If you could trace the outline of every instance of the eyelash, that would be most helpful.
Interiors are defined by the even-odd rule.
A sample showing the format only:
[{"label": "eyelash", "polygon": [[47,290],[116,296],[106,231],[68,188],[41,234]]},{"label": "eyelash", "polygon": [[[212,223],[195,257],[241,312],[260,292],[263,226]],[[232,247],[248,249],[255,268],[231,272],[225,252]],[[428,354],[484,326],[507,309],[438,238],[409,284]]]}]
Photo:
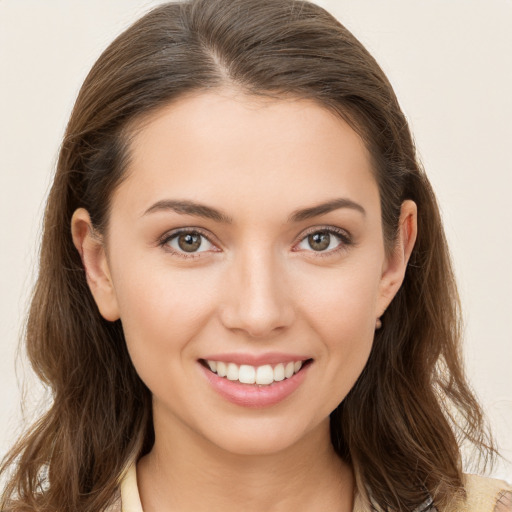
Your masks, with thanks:
[{"label": "eyelash", "polygon": [[[294,246],[305,240],[309,235],[317,233],[323,233],[335,236],[341,240],[339,246],[328,251],[307,251],[315,254],[315,257],[330,257],[348,248],[349,246],[354,245],[350,234],[346,231],[339,228],[331,227],[321,227],[309,230],[299,239],[294,243]],[[187,228],[167,233],[159,239],[157,244],[172,254],[185,259],[195,259],[201,257],[201,252],[197,253],[187,253],[178,251],[168,246],[169,242],[183,234],[198,234],[205,238],[210,244],[214,245],[207,234],[199,228]]]}]

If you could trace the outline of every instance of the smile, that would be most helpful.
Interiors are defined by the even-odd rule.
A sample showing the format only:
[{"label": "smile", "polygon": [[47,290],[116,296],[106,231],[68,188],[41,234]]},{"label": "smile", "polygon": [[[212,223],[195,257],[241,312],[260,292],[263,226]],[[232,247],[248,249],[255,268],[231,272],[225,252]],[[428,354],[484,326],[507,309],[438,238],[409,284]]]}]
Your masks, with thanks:
[{"label": "smile", "polygon": [[232,362],[228,362],[209,360],[204,360],[204,364],[209,368],[211,372],[215,373],[219,376],[231,381],[237,381],[243,384],[255,384],[263,386],[267,386],[290,378],[302,369],[303,364],[309,361],[293,361],[285,363],[279,363],[275,365],[266,364],[261,366],[255,366],[244,364],[239,365]]},{"label": "smile", "polygon": [[[284,401],[300,387],[313,363],[313,359],[301,358],[297,357],[291,360],[286,356],[275,354],[256,357],[231,355],[227,357],[210,356],[206,359],[198,359],[199,366],[211,388],[226,400],[238,406],[254,408],[270,407]],[[254,364],[246,364],[250,362]]]}]

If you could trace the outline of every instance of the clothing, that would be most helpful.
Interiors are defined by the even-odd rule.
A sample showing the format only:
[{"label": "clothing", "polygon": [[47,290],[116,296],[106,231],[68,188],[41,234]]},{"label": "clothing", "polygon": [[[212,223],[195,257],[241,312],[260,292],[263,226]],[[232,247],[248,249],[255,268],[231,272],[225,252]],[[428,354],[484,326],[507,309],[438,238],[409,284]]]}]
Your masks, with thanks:
[{"label": "clothing", "polygon": [[[505,482],[490,478],[467,474],[463,476],[467,495],[466,503],[456,502],[439,512],[512,512],[512,487]],[[137,485],[136,466],[132,464],[125,473],[120,486],[120,494],[115,502],[108,512],[143,512]],[[363,500],[360,494],[356,493],[353,512],[371,512],[371,508]]]}]

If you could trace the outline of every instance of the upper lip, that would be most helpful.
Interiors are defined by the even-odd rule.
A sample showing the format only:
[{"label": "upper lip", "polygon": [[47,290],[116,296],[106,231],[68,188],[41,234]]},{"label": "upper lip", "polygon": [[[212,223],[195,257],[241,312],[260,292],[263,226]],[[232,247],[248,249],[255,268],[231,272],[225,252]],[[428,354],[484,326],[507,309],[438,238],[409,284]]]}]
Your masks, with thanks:
[{"label": "upper lip", "polygon": [[202,358],[203,360],[218,361],[240,365],[262,366],[268,364],[272,365],[275,364],[309,360],[310,357],[301,354],[297,354],[273,352],[269,352],[260,354],[238,353],[233,353],[211,354]]}]

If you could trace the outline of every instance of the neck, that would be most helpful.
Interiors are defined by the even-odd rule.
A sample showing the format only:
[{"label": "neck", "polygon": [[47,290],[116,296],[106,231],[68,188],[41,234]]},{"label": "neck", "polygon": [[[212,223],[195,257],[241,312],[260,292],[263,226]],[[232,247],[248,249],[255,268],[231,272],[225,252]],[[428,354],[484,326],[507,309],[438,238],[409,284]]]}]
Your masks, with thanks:
[{"label": "neck", "polygon": [[183,511],[206,512],[255,511],[282,512],[292,510],[298,512],[314,510],[348,512],[352,510],[354,481],[351,469],[335,454],[330,441],[328,420],[304,437],[300,442],[277,453],[249,455],[228,452],[210,443],[202,437],[190,432],[186,442],[182,436],[160,434],[155,424],[155,444],[151,452],[140,460],[137,467],[139,490],[144,512],[160,512]]}]

